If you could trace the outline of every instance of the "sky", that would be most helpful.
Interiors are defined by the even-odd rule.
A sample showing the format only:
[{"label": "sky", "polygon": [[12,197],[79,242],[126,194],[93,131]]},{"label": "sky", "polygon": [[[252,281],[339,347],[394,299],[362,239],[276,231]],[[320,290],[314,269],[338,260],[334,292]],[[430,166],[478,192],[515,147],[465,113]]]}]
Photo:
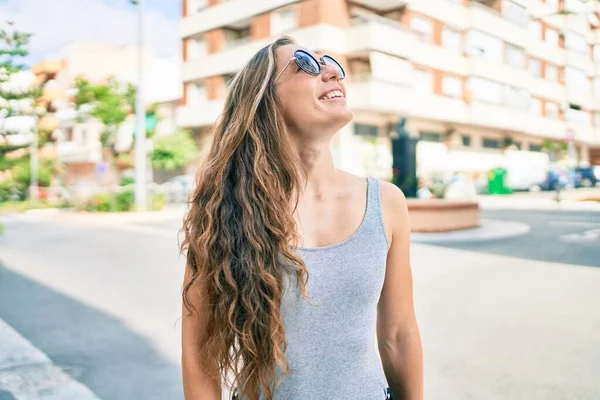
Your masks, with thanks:
[{"label": "sky", "polygon": [[[0,26],[5,27],[4,21],[11,21],[15,23],[15,28],[20,31],[33,33],[29,48],[30,54],[25,61],[29,64],[40,61],[46,58],[59,57],[61,47],[77,40],[119,45],[133,44],[137,42],[136,28],[137,20],[136,7],[127,0],[0,0]],[[145,0],[146,10],[146,45],[153,48],[159,56],[173,56],[179,54],[181,47],[179,36],[179,22],[181,14],[181,0]]]}]

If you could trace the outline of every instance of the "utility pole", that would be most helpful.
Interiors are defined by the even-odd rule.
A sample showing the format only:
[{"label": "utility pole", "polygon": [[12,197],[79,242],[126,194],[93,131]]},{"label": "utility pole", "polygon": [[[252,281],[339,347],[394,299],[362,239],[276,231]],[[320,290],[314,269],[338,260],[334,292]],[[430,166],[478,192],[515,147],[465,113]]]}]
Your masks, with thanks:
[{"label": "utility pole", "polygon": [[144,67],[143,69],[144,25],[144,0],[130,0],[132,3],[137,5],[138,11],[138,22],[137,26],[138,32],[138,78],[136,96],[136,111],[135,164],[135,193],[136,207],[138,211],[142,211],[146,210],[147,204],[146,172],[147,166],[146,132],[145,125],[145,112],[143,94],[143,85],[144,81],[143,77]]},{"label": "utility pole", "polygon": [[30,156],[30,199],[35,201],[39,198],[38,182],[39,160],[39,154],[38,149],[39,143],[38,138],[37,117],[36,119],[36,123],[32,129],[33,137],[31,145]]}]

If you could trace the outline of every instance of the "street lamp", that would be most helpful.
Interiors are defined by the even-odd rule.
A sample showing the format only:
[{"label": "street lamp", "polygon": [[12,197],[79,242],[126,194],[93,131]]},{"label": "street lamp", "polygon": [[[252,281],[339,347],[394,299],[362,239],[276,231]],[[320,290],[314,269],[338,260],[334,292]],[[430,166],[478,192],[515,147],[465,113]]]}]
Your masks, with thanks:
[{"label": "street lamp", "polygon": [[136,96],[136,126],[135,130],[136,134],[135,141],[135,193],[136,207],[138,211],[145,211],[147,203],[146,179],[147,157],[145,119],[145,113],[143,97],[143,57],[144,35],[144,0],[129,0],[132,4],[137,5],[138,11],[138,22],[137,26],[138,32],[138,44],[138,78]]}]

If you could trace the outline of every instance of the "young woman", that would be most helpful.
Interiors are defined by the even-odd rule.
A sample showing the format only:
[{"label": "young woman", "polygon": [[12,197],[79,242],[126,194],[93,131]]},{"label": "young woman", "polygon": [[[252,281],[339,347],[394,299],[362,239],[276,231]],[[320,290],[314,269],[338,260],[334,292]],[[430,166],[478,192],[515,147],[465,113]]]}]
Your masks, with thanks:
[{"label": "young woman", "polygon": [[329,147],[333,135],[353,119],[345,99],[344,70],[331,56],[320,57],[284,36],[259,51],[232,81],[223,112],[214,129],[213,143],[198,176],[184,224],[185,239],[181,249],[187,253],[182,326],[184,391],[186,400],[221,400],[223,379],[236,390],[238,399],[297,400],[382,400],[388,398],[422,400],[422,349],[414,312],[409,254],[410,233],[406,201],[399,188],[371,177],[366,179],[335,169]]}]

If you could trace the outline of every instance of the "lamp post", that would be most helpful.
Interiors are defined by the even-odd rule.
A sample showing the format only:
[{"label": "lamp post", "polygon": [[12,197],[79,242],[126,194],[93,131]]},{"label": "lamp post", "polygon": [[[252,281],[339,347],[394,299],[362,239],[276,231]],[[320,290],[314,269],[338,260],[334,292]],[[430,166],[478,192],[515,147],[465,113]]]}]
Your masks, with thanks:
[{"label": "lamp post", "polygon": [[146,175],[147,163],[146,133],[145,124],[145,113],[143,97],[143,57],[144,35],[144,0],[130,0],[131,3],[137,5],[138,11],[137,37],[138,55],[138,78],[136,94],[136,126],[135,130],[136,134],[135,141],[135,195],[136,207],[138,211],[145,211],[147,204]]}]

